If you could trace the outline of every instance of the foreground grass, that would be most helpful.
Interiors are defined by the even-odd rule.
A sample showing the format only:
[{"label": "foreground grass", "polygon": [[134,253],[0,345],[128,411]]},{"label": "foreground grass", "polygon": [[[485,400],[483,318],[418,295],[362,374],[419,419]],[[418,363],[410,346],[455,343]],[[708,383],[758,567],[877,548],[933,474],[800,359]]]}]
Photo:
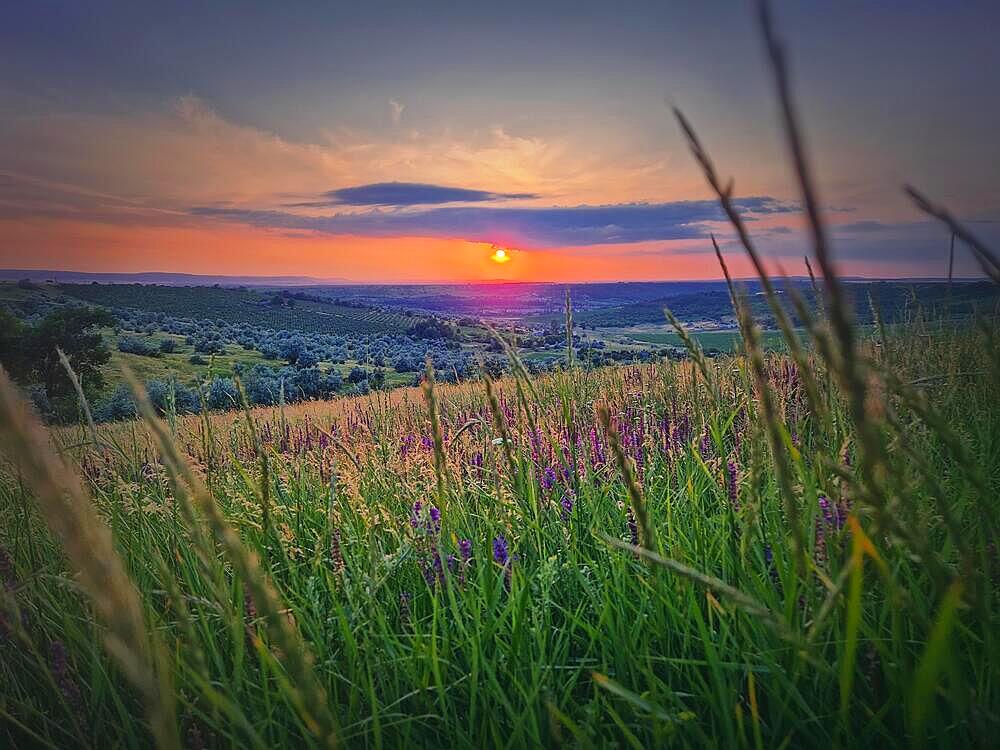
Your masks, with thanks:
[{"label": "foreground grass", "polygon": [[[817,365],[830,413],[814,414],[791,361],[771,354],[766,366],[787,435],[798,531],[806,541],[806,570],[796,573],[789,516],[759,419],[747,359],[711,361],[708,381],[690,363],[566,373],[521,385],[537,392],[519,400],[515,382],[500,383],[495,413],[479,384],[436,388],[442,451],[438,472],[427,406],[416,390],[270,411],[173,420],[176,440],[215,504],[281,598],[281,622],[306,650],[343,744],[375,747],[594,745],[769,746],[985,743],[997,726],[995,506],[990,503],[1000,486],[1000,412],[990,384],[997,382],[997,349],[987,332],[970,329],[936,333],[917,324],[886,336],[871,352],[901,379],[919,387],[961,446],[962,454],[900,398],[882,390],[870,404],[900,424],[891,433],[890,522],[854,498],[854,437],[835,389]],[[212,540],[191,513],[192,486],[158,458],[157,443],[139,422],[100,427],[96,450],[82,433],[61,430],[54,438],[84,477],[142,603],[148,627],[162,645],[186,745],[271,747],[319,742],[287,649],[227,544]],[[136,692],[101,647],[103,631],[15,472],[0,485],[6,602],[0,705],[0,733],[13,746],[146,746],[151,741]],[[638,530],[626,486],[594,411],[606,403],[641,492],[660,556],[677,562],[667,569],[609,542],[635,543]]]}]

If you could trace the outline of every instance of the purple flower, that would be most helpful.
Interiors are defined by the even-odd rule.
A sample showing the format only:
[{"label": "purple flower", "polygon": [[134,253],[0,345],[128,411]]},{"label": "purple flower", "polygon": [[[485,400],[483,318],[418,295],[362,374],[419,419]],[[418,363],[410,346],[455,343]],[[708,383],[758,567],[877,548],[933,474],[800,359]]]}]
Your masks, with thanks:
[{"label": "purple flower", "polygon": [[505,537],[501,534],[496,537],[493,541],[493,557],[495,561],[502,566],[507,566],[509,559],[508,543]]},{"label": "purple flower", "polygon": [[461,539],[458,543],[459,554],[463,563],[467,563],[471,560],[472,552],[472,544],[470,539]]},{"label": "purple flower", "polygon": [[569,521],[572,513],[574,503],[573,502],[574,494],[571,489],[566,491],[561,500],[561,519],[564,523]]},{"label": "purple flower", "polygon": [[557,481],[556,471],[550,466],[546,467],[540,480],[541,487],[546,492],[551,491],[555,485]]},{"label": "purple flower", "polygon": [[711,457],[712,451],[712,443],[710,434],[706,427],[702,435],[699,446],[699,451],[703,459],[706,460]]},{"label": "purple flower", "polygon": [[818,496],[818,503],[822,513],[825,523],[829,526],[839,530],[842,527],[843,521],[840,517],[839,509],[834,506],[825,495]]},{"label": "purple flower", "polygon": [[430,536],[435,535],[440,531],[441,521],[440,510],[434,506],[430,506],[425,517],[423,513],[424,506],[420,501],[416,501],[412,507],[410,519],[411,527],[416,530],[423,530],[424,533]]},{"label": "purple flower", "polygon": [[412,507],[410,522],[412,527],[415,529],[419,526],[422,509],[422,505],[421,501],[415,501]]}]

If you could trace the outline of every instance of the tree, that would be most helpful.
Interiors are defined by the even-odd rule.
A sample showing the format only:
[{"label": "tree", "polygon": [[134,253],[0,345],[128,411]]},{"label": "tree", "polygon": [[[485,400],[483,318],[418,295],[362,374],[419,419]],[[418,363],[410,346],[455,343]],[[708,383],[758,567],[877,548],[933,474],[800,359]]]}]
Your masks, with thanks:
[{"label": "tree", "polygon": [[41,384],[56,416],[64,419],[72,416],[77,406],[75,390],[58,356],[57,348],[64,352],[81,383],[88,399],[99,393],[105,382],[100,368],[110,360],[110,352],[97,328],[114,325],[114,319],[110,312],[97,308],[73,307],[54,310],[35,326],[12,325],[8,316],[0,319],[0,361],[15,380],[23,384]]}]

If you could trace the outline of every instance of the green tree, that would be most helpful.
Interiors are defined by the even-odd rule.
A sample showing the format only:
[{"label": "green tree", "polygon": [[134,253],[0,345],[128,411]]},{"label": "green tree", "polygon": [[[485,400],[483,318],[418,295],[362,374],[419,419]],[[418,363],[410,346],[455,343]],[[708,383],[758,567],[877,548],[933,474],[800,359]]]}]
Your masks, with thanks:
[{"label": "green tree", "polygon": [[96,308],[73,307],[54,310],[35,326],[25,326],[15,319],[12,323],[9,315],[0,317],[0,361],[16,381],[25,385],[34,384],[42,385],[57,417],[63,419],[72,417],[77,407],[77,398],[72,384],[59,359],[57,348],[64,352],[83,385],[85,394],[89,398],[97,395],[105,384],[100,368],[110,360],[110,352],[97,328],[114,325],[114,319],[110,312]]}]

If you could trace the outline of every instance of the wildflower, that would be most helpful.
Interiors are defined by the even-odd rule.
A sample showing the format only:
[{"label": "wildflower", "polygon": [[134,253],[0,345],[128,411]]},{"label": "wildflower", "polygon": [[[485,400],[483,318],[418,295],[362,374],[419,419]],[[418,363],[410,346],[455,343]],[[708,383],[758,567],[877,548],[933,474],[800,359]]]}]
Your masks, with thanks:
[{"label": "wildflower", "polygon": [[824,495],[818,496],[818,503],[825,521],[827,525],[837,530],[841,529],[845,519],[842,517],[840,508],[830,502],[830,500]]},{"label": "wildflower", "polygon": [[566,491],[561,500],[561,520],[565,523],[569,522],[572,512],[574,503],[573,502],[574,494],[571,489]]},{"label": "wildflower", "polygon": [[630,537],[630,541],[633,546],[639,546],[639,541],[638,532],[636,519],[630,507],[627,512],[627,526]]},{"label": "wildflower", "polygon": [[330,556],[333,570],[335,574],[339,576],[343,573],[345,566],[342,554],[341,543],[341,536],[339,530],[334,530],[331,535],[330,546]]},{"label": "wildflower", "polygon": [[726,463],[726,483],[728,498],[734,512],[738,512],[740,509],[738,494],[738,470],[734,461],[731,460]]},{"label": "wildflower", "polygon": [[458,547],[462,563],[467,563],[471,560],[472,552],[472,544],[470,539],[461,539],[458,543]]},{"label": "wildflower", "polygon": [[551,466],[546,467],[540,480],[541,487],[546,493],[551,491],[557,482],[557,478],[555,470]]},{"label": "wildflower", "polygon": [[502,533],[493,540],[493,553],[494,561],[502,566],[507,566],[509,559],[508,542]]},{"label": "wildflower", "polygon": [[699,451],[703,459],[706,460],[710,458],[712,454],[712,447],[711,438],[708,430],[706,428],[701,437],[699,447]]}]

